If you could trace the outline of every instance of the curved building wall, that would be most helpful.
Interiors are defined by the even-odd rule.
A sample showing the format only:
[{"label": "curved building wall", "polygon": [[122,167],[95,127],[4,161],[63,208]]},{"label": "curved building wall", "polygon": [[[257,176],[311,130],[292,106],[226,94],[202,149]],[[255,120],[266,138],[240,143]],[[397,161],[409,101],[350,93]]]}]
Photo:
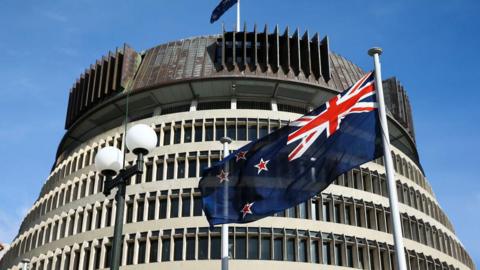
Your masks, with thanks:
[{"label": "curved building wall", "polygon": [[[235,149],[284,125],[298,117],[313,105],[312,97],[320,103],[344,88],[315,85],[301,80],[258,77],[232,76],[236,73],[212,75],[196,80],[181,79],[167,83],[152,83],[150,87],[135,88],[136,80],[150,68],[147,51],[140,59],[131,81],[124,81],[126,90],[99,101],[87,110],[77,114],[60,146],[55,164],[36,202],[25,217],[18,234],[0,263],[0,269],[20,269],[23,257],[31,259],[32,269],[108,269],[115,212],[114,193],[106,198],[102,193],[103,178],[94,171],[93,160],[98,149],[108,145],[123,148],[122,108],[129,98],[131,124],[144,123],[154,127],[159,137],[158,146],[145,159],[144,175],[131,180],[127,188],[122,263],[122,269],[211,269],[220,266],[220,228],[210,231],[201,209],[201,198],[197,187],[201,169],[219,160],[223,155],[219,139],[225,135],[234,139],[230,149]],[[230,227],[231,269],[247,269],[254,266],[281,269],[319,269],[339,269],[345,267],[368,269],[394,269],[394,252],[387,191],[382,158],[363,165],[339,177],[330,187],[314,198],[285,211],[259,221]],[[389,120],[393,138],[397,138],[393,153],[408,269],[475,269],[473,262],[456,236],[452,225],[438,203],[419,165],[413,138],[413,125],[408,129],[409,119],[396,119],[392,109]],[[360,69],[341,57],[330,53],[331,75],[346,85],[349,81],[339,76],[357,70],[351,81],[362,74]],[[127,153],[127,162],[132,163],[136,157]],[[157,78],[164,74],[157,69]]]}]

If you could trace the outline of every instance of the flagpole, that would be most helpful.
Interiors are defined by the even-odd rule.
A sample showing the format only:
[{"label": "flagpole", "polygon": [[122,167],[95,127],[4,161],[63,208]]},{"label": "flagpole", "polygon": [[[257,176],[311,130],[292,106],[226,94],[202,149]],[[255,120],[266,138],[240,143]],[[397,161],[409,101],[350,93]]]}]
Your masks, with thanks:
[{"label": "flagpole", "polygon": [[[222,224],[221,231],[221,270],[228,270],[229,262],[229,241],[228,232],[229,228],[228,224]],[[229,154],[229,149],[228,144],[232,142],[232,139],[228,137],[223,137],[219,140],[223,145],[223,158],[227,157]],[[225,185],[224,192],[225,192],[224,199],[228,202],[228,180],[223,184]],[[224,216],[228,216],[228,208],[224,206]],[[225,173],[228,173],[228,164],[225,164]],[[224,203],[227,205],[227,202]]]},{"label": "flagpole", "polygon": [[396,255],[397,269],[402,270],[407,270],[406,264],[400,217],[394,171],[393,162],[390,149],[390,143],[386,112],[383,92],[383,88],[381,74],[381,67],[379,57],[382,53],[382,49],[377,47],[369,49],[368,54],[374,58],[375,74],[375,85],[377,93],[379,110],[379,114],[382,131],[382,135],[384,154],[386,175],[388,186],[389,199],[390,205],[393,228],[394,243]]},{"label": "flagpole", "polygon": [[235,31],[240,32],[240,0],[236,0],[238,1],[237,4],[237,21],[236,28],[237,30]]}]

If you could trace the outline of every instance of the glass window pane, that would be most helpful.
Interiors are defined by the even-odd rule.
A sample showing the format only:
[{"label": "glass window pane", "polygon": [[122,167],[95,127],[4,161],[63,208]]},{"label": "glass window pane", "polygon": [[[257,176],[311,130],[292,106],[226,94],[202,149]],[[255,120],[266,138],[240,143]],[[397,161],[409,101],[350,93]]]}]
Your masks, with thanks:
[{"label": "glass window pane", "polygon": [[150,249],[149,262],[157,262],[158,260],[158,240],[156,239],[152,239],[154,240],[150,240]]},{"label": "glass window pane", "polygon": [[246,237],[244,236],[237,236],[235,240],[235,258],[238,259],[246,259]]},{"label": "glass window pane", "polygon": [[335,244],[335,262],[337,266],[341,266],[343,265],[342,262],[342,248],[341,244]]},{"label": "glass window pane", "polygon": [[166,218],[167,208],[167,199],[165,198],[159,200],[159,218],[162,219]]},{"label": "glass window pane", "polygon": [[177,179],[184,178],[185,176],[185,160],[181,159],[182,160],[177,160]]},{"label": "glass window pane", "polygon": [[306,219],[307,217],[307,209],[305,201],[304,203],[300,203],[298,206],[299,214],[299,218]]},{"label": "glass window pane", "polygon": [[290,238],[288,239],[287,240],[286,247],[287,261],[295,261],[295,240],[294,238]]},{"label": "glass window pane", "polygon": [[198,237],[198,259],[201,260],[208,259],[208,238],[205,236],[201,236],[203,237]]},{"label": "glass window pane", "polygon": [[195,198],[194,196],[194,204],[193,215],[196,216],[201,216],[202,214],[202,200],[200,196],[196,196]]},{"label": "glass window pane", "polygon": [[142,221],[143,221],[144,209],[144,201],[138,201],[137,204],[137,220],[136,220],[137,222]]},{"label": "glass window pane", "polygon": [[146,241],[141,241],[139,242],[138,251],[138,263],[141,264],[145,263],[146,247]]},{"label": "glass window pane", "polygon": [[196,159],[189,159],[188,162],[188,177],[196,177]]},{"label": "glass window pane", "polygon": [[275,238],[274,241],[274,260],[283,260],[283,239],[281,238]]},{"label": "glass window pane", "polygon": [[129,265],[133,264],[134,250],[134,243],[132,242],[128,242],[127,245],[127,265]]},{"label": "glass window pane", "polygon": [[247,133],[246,124],[244,123],[238,123],[237,126],[237,140],[246,140],[247,136],[246,137]]},{"label": "glass window pane", "polygon": [[323,245],[323,251],[322,249],[323,257],[323,264],[331,264],[330,248],[330,244],[328,242],[324,242]]},{"label": "glass window pane", "polygon": [[163,169],[164,171],[163,166],[164,168],[163,163],[164,162],[161,162],[157,163],[156,179],[157,181],[162,180],[163,180]]},{"label": "glass window pane", "polygon": [[186,250],[186,260],[195,260],[195,238],[193,237],[188,237],[186,240],[186,245],[187,243]]},{"label": "glass window pane", "polygon": [[177,261],[182,260],[182,256],[183,242],[183,238],[174,238],[174,260]]},{"label": "glass window pane", "polygon": [[252,124],[249,124],[248,129],[248,140],[253,141],[257,139],[257,127],[256,123]]},{"label": "glass window pane", "polygon": [[181,126],[179,125],[175,125],[173,132],[174,130],[174,144],[179,144],[181,139]]},{"label": "glass window pane", "polygon": [[200,161],[200,175],[204,174],[203,173],[203,170],[207,168],[208,168],[208,159],[204,158],[201,158]]},{"label": "glass window pane", "polygon": [[353,246],[349,246],[351,245],[347,246],[347,251],[346,249],[347,253],[346,255],[347,259],[347,266],[349,267],[353,267]]},{"label": "glass window pane", "polygon": [[195,133],[195,142],[201,142],[202,140],[202,126],[200,125],[195,125],[194,131]]},{"label": "glass window pane", "polygon": [[182,199],[182,217],[189,217],[190,215],[190,203],[191,201],[190,196],[183,196]]},{"label": "glass window pane", "polygon": [[185,126],[184,129],[184,143],[190,143],[192,140],[192,127],[190,126]]},{"label": "glass window pane", "polygon": [[208,125],[206,126],[205,127],[205,141],[213,141],[213,125]]},{"label": "glass window pane", "polygon": [[248,259],[259,259],[259,252],[258,247],[259,243],[258,236],[250,236],[248,242]]},{"label": "glass window pane", "polygon": [[261,242],[261,259],[264,260],[271,260],[271,239],[266,237],[262,237]]},{"label": "glass window pane", "polygon": [[221,257],[221,240],[220,236],[214,236],[212,237],[211,238],[211,259],[220,259]]},{"label": "glass window pane", "polygon": [[172,161],[168,161],[167,164],[167,174],[166,179],[173,179],[174,177],[174,162]]},{"label": "glass window pane", "polygon": [[311,259],[312,263],[321,263],[319,262],[318,245],[318,241],[313,240],[310,245]]},{"label": "glass window pane", "polygon": [[236,135],[235,124],[228,124],[227,127],[227,136],[231,138],[232,140],[236,140]]},{"label": "glass window pane", "polygon": [[307,251],[307,240],[305,239],[300,239],[298,245],[298,257],[299,255],[298,261],[303,262],[307,262],[307,256],[308,258]]},{"label": "glass window pane", "polygon": [[266,125],[261,125],[259,128],[259,138],[261,138],[267,135],[268,135],[268,126]]},{"label": "glass window pane", "polygon": [[179,198],[177,197],[173,197],[172,199],[171,197],[170,214],[170,218],[174,218],[178,217]]},{"label": "glass window pane", "polygon": [[223,137],[225,136],[224,124],[223,120],[222,122],[217,122],[215,126],[216,132],[216,140],[218,141]]},{"label": "glass window pane", "polygon": [[155,200],[148,200],[148,220],[153,220],[155,216]]},{"label": "glass window pane", "polygon": [[170,127],[166,127],[165,129],[164,127],[164,138],[163,145],[169,145],[170,143]]},{"label": "glass window pane", "polygon": [[166,238],[162,239],[162,255],[161,260],[164,261],[169,261],[170,259],[170,238]]}]

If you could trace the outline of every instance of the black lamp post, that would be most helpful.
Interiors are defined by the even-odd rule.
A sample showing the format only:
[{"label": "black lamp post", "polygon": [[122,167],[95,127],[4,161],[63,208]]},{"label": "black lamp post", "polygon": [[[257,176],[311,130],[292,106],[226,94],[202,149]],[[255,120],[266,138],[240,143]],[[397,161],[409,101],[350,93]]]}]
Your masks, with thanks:
[{"label": "black lamp post", "polygon": [[106,196],[110,195],[112,189],[116,187],[118,188],[115,198],[116,202],[116,213],[114,230],[114,234],[111,253],[111,270],[118,270],[120,265],[123,227],[123,221],[125,202],[126,185],[132,176],[143,174],[143,157],[149,153],[156,146],[157,140],[157,136],[154,130],[150,127],[143,124],[139,124],[129,129],[126,134],[126,145],[137,157],[136,164],[122,169],[124,161],[122,152],[117,148],[109,146],[101,149],[97,154],[95,158],[95,165],[98,171],[106,178],[103,192]]}]

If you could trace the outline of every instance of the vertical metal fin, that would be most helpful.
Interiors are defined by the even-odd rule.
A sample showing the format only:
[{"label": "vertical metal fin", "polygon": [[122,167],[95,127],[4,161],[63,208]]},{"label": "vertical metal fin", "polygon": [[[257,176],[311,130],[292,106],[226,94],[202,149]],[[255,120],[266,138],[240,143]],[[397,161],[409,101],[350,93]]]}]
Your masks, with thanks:
[{"label": "vertical metal fin", "polygon": [[222,22],[222,37],[221,60],[221,64],[222,68],[226,68],[226,33],[224,24]]},{"label": "vertical metal fin", "polygon": [[286,30],[282,36],[280,36],[279,45],[279,59],[280,65],[283,70],[284,74],[288,74],[290,70],[290,60],[289,31],[289,27],[287,26]]},{"label": "vertical metal fin", "polygon": [[253,34],[250,34],[250,36],[247,36],[248,40],[251,44],[249,52],[247,53],[250,57],[250,63],[251,70],[256,70],[258,63],[258,49],[257,45],[258,39],[257,26],[255,23]]},{"label": "vertical metal fin", "polygon": [[311,60],[310,44],[309,31],[308,33],[308,29],[304,34],[301,40],[300,44],[300,48],[301,58],[300,56],[302,70],[305,75],[306,79],[310,76],[311,72],[311,65],[310,58]]},{"label": "vertical metal fin", "polygon": [[90,90],[89,85],[90,87],[91,74],[91,70],[89,69],[87,69],[84,74],[85,74],[85,85],[84,89],[85,93],[85,98],[83,103],[83,107],[87,107],[90,102],[89,100]]},{"label": "vertical metal fin", "polygon": [[327,36],[321,41],[320,46],[321,66],[322,74],[326,82],[328,82],[331,78],[330,62],[329,55],[329,43],[328,36]]},{"label": "vertical metal fin", "polygon": [[299,33],[299,29],[297,28],[289,41],[290,49],[290,65],[296,77],[297,75],[298,77],[300,70],[300,46]]},{"label": "vertical metal fin", "polygon": [[236,29],[235,30],[231,32],[232,38],[232,46],[231,48],[232,62],[231,61],[232,68],[235,68],[236,64],[236,32],[237,34]]},{"label": "vertical metal fin", "polygon": [[320,53],[320,42],[319,35],[317,32],[313,37],[310,44],[311,60],[311,62],[312,72],[317,80],[322,76],[321,62]]},{"label": "vertical metal fin", "polygon": [[108,63],[105,57],[102,57],[101,62],[101,69],[100,86],[100,95],[102,98],[106,96],[107,92],[106,91],[106,87],[105,87],[107,79]]},{"label": "vertical metal fin", "polygon": [[95,98],[94,86],[95,78],[95,72],[94,65],[91,65],[89,69],[90,74],[89,87],[89,103],[91,104],[94,102]]},{"label": "vertical metal fin", "polygon": [[278,25],[276,25],[273,34],[269,35],[268,34],[269,60],[269,64],[271,68],[274,73],[278,72],[280,63],[279,52],[280,43],[279,30]]},{"label": "vertical metal fin", "polygon": [[262,71],[263,72],[264,72],[268,69],[269,59],[268,52],[269,54],[268,45],[268,29],[267,25],[265,25],[264,30],[264,32],[258,36],[258,39],[259,45],[257,48],[257,57],[258,63]]},{"label": "vertical metal fin", "polygon": [[243,38],[242,46],[243,50],[242,55],[242,59],[243,69],[246,69],[247,64],[247,26],[246,22],[244,23],[243,34],[242,32]]},{"label": "vertical metal fin", "polygon": [[85,75],[83,72],[80,77],[79,92],[80,90],[80,101],[78,105],[79,107],[79,111],[82,111],[86,93],[84,87],[85,89]]}]

